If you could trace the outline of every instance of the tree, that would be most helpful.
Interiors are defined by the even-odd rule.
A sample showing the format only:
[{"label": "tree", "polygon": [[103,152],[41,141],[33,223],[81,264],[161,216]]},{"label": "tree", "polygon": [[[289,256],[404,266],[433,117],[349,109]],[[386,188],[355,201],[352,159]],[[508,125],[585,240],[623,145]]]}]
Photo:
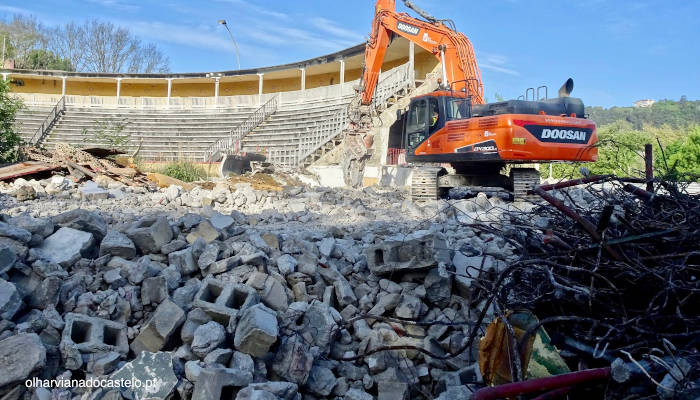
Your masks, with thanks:
[{"label": "tree", "polygon": [[73,22],[53,28],[44,27],[33,17],[15,16],[10,22],[0,21],[0,38],[4,36],[7,40],[5,58],[14,59],[18,68],[41,69],[59,69],[92,72],[123,73],[161,73],[169,71],[169,60],[154,44],[142,42],[126,28],[120,27],[109,22],[92,19],[80,24]]},{"label": "tree", "polygon": [[16,113],[23,107],[23,102],[19,99],[9,95],[10,90],[10,86],[8,81],[0,79],[0,162],[11,162],[17,160],[19,153],[19,148],[22,143],[22,139],[16,131],[14,126]]},{"label": "tree", "polygon": [[153,43],[144,44],[127,29],[119,27],[109,22],[92,19],[81,25],[71,23],[52,29],[50,36],[49,47],[54,53],[66,58],[80,71],[122,73],[144,73],[169,72],[169,60]]},{"label": "tree", "polygon": [[16,68],[24,69],[43,70],[56,70],[73,71],[74,69],[70,61],[70,60],[56,56],[53,52],[42,49],[34,49],[29,52],[26,57],[18,61],[15,65]]},{"label": "tree", "polygon": [[[700,178],[700,126],[695,126],[687,137],[678,139],[671,143],[664,149],[664,153],[657,153],[656,164],[660,166],[662,161],[664,166],[668,168],[667,174],[673,177],[696,181]],[[665,160],[660,156],[665,154]]]}]

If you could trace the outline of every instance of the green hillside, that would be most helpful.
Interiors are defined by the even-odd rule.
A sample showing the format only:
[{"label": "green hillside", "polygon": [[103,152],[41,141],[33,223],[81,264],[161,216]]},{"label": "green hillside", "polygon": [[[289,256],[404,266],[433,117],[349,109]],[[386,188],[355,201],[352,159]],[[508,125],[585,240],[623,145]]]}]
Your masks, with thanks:
[{"label": "green hillside", "polygon": [[[641,108],[625,107],[614,107],[607,109],[600,107],[586,107],[587,115],[598,125],[598,141],[599,157],[596,163],[552,163],[552,178],[575,178],[581,176],[579,170],[583,165],[593,174],[615,174],[619,176],[643,176],[644,164],[643,158],[644,144],[649,143],[654,146],[655,165],[656,175],[689,181],[697,181],[700,176],[700,101],[688,101],[682,98],[681,101],[662,100],[655,103],[650,107]],[[549,177],[549,164],[542,164],[540,169],[543,177]]]},{"label": "green hillside", "polygon": [[598,126],[602,126],[622,121],[629,123],[633,129],[642,129],[645,127],[657,127],[668,126],[674,128],[683,128],[694,125],[700,124],[700,100],[690,101],[684,100],[678,101],[666,100],[662,100],[655,103],[650,107],[639,108],[627,107],[614,107],[607,109],[600,107],[586,107],[586,112],[592,120],[596,122]]}]

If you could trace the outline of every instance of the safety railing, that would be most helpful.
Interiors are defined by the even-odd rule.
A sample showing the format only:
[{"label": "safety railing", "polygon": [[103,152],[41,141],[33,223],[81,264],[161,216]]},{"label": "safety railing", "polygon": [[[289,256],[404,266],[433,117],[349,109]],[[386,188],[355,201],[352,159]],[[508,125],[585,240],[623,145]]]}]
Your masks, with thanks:
[{"label": "safety railing", "polygon": [[236,152],[240,151],[241,141],[251,132],[277,110],[278,104],[278,95],[270,99],[244,120],[232,129],[228,137],[220,139],[207,149],[204,162],[212,162],[214,158],[218,153],[229,152],[231,151]]},{"label": "safety railing", "polygon": [[376,107],[382,105],[392,96],[401,90],[410,88],[413,84],[414,80],[414,70],[411,65],[407,63],[383,73],[380,75],[378,84],[376,88],[373,103]]},{"label": "safety railing", "polygon": [[42,141],[52,126],[53,126],[60,115],[65,112],[66,107],[65,96],[62,96],[54,106],[32,137],[28,142],[32,145],[36,145]]},{"label": "safety railing", "polygon": [[[304,132],[299,134],[296,139],[297,143],[296,149],[288,147],[277,149],[272,148],[266,151],[267,161],[277,165],[296,166],[303,164],[306,159],[327,143],[343,133],[349,125],[348,112],[347,107],[341,107],[335,113],[323,120],[315,123]],[[410,88],[413,83],[413,69],[408,63],[385,72],[380,75],[373,102],[376,106],[383,104],[392,96],[401,90]]]}]

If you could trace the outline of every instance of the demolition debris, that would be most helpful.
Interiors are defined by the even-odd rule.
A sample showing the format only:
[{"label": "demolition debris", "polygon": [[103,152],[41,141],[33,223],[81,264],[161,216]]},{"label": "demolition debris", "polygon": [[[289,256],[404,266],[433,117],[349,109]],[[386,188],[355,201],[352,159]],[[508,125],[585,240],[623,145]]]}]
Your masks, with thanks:
[{"label": "demolition debris", "polygon": [[[0,185],[0,368],[0,397],[117,399],[126,398],[239,399],[479,399],[566,393],[575,398],[618,397],[631,392],[668,398],[697,396],[699,367],[698,258],[700,199],[670,181],[593,177],[536,188],[541,201],[511,203],[481,193],[469,199],[414,203],[401,191],[367,188],[360,191],[312,186],[256,186],[242,179],[188,185],[154,184],[137,171],[129,174],[92,156],[68,150],[46,160],[66,175],[15,177]],[[94,379],[154,383],[131,388],[27,387],[25,381],[33,379]]]}]

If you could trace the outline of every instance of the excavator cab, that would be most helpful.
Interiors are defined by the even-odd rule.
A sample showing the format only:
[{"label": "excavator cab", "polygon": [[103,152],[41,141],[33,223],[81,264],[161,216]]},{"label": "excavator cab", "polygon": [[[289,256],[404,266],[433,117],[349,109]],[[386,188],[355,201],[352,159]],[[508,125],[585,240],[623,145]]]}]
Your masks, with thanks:
[{"label": "excavator cab", "polygon": [[468,96],[459,96],[449,95],[449,92],[436,92],[423,96],[417,97],[412,99],[405,116],[403,138],[404,148],[411,153],[414,150],[428,138],[443,128],[448,121],[470,118],[472,109],[471,100]]}]

